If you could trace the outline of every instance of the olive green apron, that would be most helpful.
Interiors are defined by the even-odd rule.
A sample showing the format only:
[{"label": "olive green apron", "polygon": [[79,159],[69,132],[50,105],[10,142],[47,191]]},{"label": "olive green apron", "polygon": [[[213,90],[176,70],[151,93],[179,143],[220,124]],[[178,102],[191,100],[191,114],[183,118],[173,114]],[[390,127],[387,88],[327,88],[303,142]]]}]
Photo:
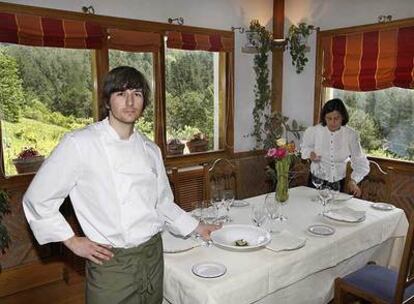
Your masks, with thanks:
[{"label": "olive green apron", "polygon": [[132,303],[137,304],[162,304],[163,296],[163,253],[161,236],[158,233],[146,242],[134,248],[123,249],[121,248],[113,248],[114,257],[110,260],[101,265],[96,264],[90,261],[86,261],[86,275],[87,279],[86,288],[86,304],[115,304],[119,303],[126,304]]}]

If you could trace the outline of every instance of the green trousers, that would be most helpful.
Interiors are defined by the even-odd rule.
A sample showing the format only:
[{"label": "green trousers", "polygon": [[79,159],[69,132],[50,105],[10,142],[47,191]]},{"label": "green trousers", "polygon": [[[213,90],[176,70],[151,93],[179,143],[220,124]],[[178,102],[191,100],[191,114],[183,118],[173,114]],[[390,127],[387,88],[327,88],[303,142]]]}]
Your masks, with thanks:
[{"label": "green trousers", "polygon": [[148,241],[136,247],[127,249],[117,248],[111,249],[115,256],[110,260],[101,265],[96,264],[90,261],[86,262],[86,304],[128,304],[132,303],[137,304],[162,304],[163,296],[163,253],[161,235],[157,234]]}]

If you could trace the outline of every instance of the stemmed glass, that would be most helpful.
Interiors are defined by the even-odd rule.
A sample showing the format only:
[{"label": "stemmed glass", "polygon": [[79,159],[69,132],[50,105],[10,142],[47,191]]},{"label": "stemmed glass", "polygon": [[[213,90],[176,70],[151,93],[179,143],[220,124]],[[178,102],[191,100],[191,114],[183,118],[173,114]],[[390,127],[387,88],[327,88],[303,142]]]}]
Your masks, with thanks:
[{"label": "stemmed glass", "polygon": [[226,211],[226,215],[225,218],[226,222],[231,222],[232,220],[232,219],[229,214],[230,212],[230,208],[233,204],[235,198],[234,191],[231,189],[225,189],[227,190],[223,190],[223,192],[224,206]]},{"label": "stemmed glass", "polygon": [[340,190],[340,183],[341,182],[338,181],[330,183],[331,190],[332,196],[331,201],[334,202],[335,202],[335,199],[339,196]]},{"label": "stemmed glass", "polygon": [[267,215],[265,208],[263,204],[253,204],[251,208],[251,212],[250,215],[251,219],[256,226],[261,227],[264,223],[266,219]]},{"label": "stemmed glass", "polygon": [[[312,177],[311,181],[317,190],[321,190],[320,189],[324,183],[324,180],[326,176],[325,172],[322,167],[318,164],[317,168],[312,173]],[[319,200],[319,196],[316,196],[316,197],[312,199],[312,201],[316,201]]]},{"label": "stemmed glass", "polygon": [[276,226],[276,222],[279,218],[279,208],[278,204],[275,200],[275,193],[271,192],[266,195],[264,204],[270,220],[270,232],[276,232],[277,230],[275,226]]},{"label": "stemmed glass", "polygon": [[322,185],[319,190],[319,194],[320,198],[323,208],[321,215],[324,215],[327,211],[327,206],[328,202],[332,199],[333,196],[331,187],[327,185]]}]

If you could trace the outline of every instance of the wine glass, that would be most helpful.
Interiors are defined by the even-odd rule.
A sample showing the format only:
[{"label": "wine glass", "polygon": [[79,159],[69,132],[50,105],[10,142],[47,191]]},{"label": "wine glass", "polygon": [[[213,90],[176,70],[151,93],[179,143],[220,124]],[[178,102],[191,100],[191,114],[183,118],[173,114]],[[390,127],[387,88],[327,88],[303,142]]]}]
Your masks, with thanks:
[{"label": "wine glass", "polygon": [[230,213],[230,209],[233,203],[235,198],[234,191],[231,189],[225,189],[227,190],[223,190],[224,208],[225,206],[226,214],[226,222],[231,222],[232,220],[232,219],[229,214]]},{"label": "wine glass", "polygon": [[227,212],[225,206],[225,201],[223,196],[224,188],[222,185],[218,184],[213,184],[211,188],[211,205],[216,209],[217,215],[217,222],[225,222],[226,220],[226,216]]},{"label": "wine glass", "polygon": [[266,219],[267,214],[263,204],[253,204],[251,208],[251,211],[250,216],[253,222],[257,227],[261,227],[264,223]]},{"label": "wine glass", "polygon": [[327,205],[332,198],[332,190],[330,186],[325,184],[321,186],[319,190],[319,194],[320,198],[323,208],[322,212],[319,214],[324,215],[327,211]]},{"label": "wine glass", "polygon": [[276,220],[280,219],[279,218],[279,205],[275,200],[275,193],[271,192],[273,193],[268,193],[265,198],[265,201],[264,205],[269,217],[270,221],[269,229],[270,227],[270,232],[277,232],[278,230],[276,226]]},{"label": "wine glass", "polygon": [[336,198],[338,198],[340,191],[340,186],[341,186],[339,181],[334,181],[336,182],[331,182],[330,185],[332,196],[331,200],[334,204]]},{"label": "wine glass", "polygon": [[[324,184],[326,175],[325,172],[319,163],[317,167],[312,173],[312,176],[311,181],[317,190],[319,190],[322,186]],[[312,201],[317,201],[319,200],[319,196],[317,196],[313,198]]]}]

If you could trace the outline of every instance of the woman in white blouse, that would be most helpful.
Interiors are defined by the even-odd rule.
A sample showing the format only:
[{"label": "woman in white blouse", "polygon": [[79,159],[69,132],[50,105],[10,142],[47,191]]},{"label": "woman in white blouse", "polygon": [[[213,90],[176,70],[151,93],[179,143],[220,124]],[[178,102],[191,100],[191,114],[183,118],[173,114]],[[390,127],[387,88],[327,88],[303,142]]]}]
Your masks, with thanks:
[{"label": "woman in white blouse", "polygon": [[341,188],[340,190],[343,191],[346,172],[346,164],[350,160],[353,171],[351,175],[350,190],[356,196],[361,196],[361,190],[358,184],[369,172],[369,163],[366,156],[362,150],[357,132],[346,125],[349,120],[349,115],[344,104],[341,99],[334,98],[326,102],[322,109],[320,116],[320,123],[307,129],[304,134],[301,149],[302,159],[311,159],[311,174],[317,175],[317,172],[324,172],[324,176],[316,176],[323,179],[328,183],[340,182]]}]

